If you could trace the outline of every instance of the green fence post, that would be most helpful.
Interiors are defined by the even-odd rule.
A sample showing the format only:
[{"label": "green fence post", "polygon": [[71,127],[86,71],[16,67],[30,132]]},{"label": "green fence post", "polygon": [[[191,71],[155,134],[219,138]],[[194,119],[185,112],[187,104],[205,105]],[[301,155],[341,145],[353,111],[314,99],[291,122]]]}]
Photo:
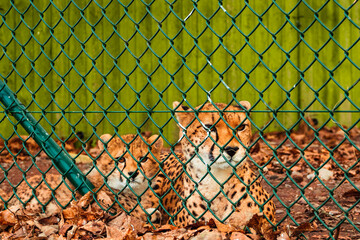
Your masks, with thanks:
[{"label": "green fence post", "polygon": [[45,152],[49,156],[53,163],[63,176],[64,174],[68,179],[82,195],[93,189],[94,187],[90,181],[86,178],[67,154],[67,152],[58,145],[45,130],[39,123],[25,108],[16,98],[14,94],[7,86],[3,81],[0,81],[0,100],[6,112],[10,112],[13,116],[23,127],[36,142]]}]

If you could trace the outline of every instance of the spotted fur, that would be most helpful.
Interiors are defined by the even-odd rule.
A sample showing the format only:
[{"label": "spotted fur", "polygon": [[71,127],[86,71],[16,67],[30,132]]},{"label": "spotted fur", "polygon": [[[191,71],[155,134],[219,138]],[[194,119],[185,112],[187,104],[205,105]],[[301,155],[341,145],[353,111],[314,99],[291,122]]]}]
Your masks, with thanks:
[{"label": "spotted fur", "polygon": [[[140,136],[130,134],[122,136],[120,138],[105,134],[101,138],[98,143],[99,147],[103,152],[102,156],[97,164],[98,170],[94,170],[89,174],[89,178],[93,183],[97,189],[105,190],[109,196],[127,211],[132,212],[129,214],[145,221],[149,215],[152,222],[160,222],[161,215],[158,209],[158,199],[151,189],[157,189],[156,184],[152,184],[156,175],[159,170],[159,165],[156,159],[160,159],[160,154],[163,147],[163,140],[158,135],[154,135],[144,141]],[[114,206],[116,210],[122,210],[117,203]],[[139,206],[137,198],[141,199]],[[117,193],[114,196],[113,192]]]},{"label": "spotted fur", "polygon": [[[163,140],[156,135],[151,136],[143,141],[141,137],[136,135],[125,135],[120,138],[105,134],[99,140],[98,145],[102,153],[96,164],[96,168],[93,169],[88,176],[89,180],[94,184],[96,190],[104,190],[115,204],[112,207],[117,211],[121,211],[123,208],[134,216],[145,221],[149,215],[152,222],[159,222],[161,217],[158,207],[158,199],[150,188],[152,181],[159,169],[159,163],[154,159],[160,159],[160,155],[163,145]],[[47,212],[55,210],[59,208],[57,202],[53,200],[55,195],[56,200],[63,206],[69,203],[73,197],[72,192],[65,184],[61,175],[51,174],[46,174],[46,184],[40,175],[33,176],[22,182],[16,189],[16,194],[9,203],[10,206],[15,205],[20,203],[19,199],[24,203],[27,210],[37,212],[44,210]],[[141,206],[139,204],[137,199],[139,195]],[[48,189],[47,183],[53,190]],[[154,189],[159,188],[153,184]],[[47,205],[43,210],[42,205]],[[147,213],[143,212],[143,207]]]},{"label": "spotted fur", "polygon": [[71,185],[66,185],[63,180],[61,175],[57,174],[51,174],[47,173],[45,179],[40,175],[36,175],[29,177],[22,181],[20,185],[15,189],[14,193],[9,193],[12,197],[8,204],[9,206],[20,205],[24,205],[25,209],[32,212],[38,212],[45,211],[48,213],[54,213],[59,211],[61,207],[66,207],[70,202],[73,198]]},{"label": "spotted fur", "polygon": [[[221,103],[214,104],[208,103],[195,109],[199,111],[196,118],[194,111],[175,102],[173,104],[178,122],[183,155],[179,155],[182,161],[170,161],[173,166],[168,170],[167,174],[174,183],[163,184],[166,188],[170,185],[178,192],[182,199],[168,189],[168,193],[164,198],[165,204],[173,217],[172,222],[179,226],[185,226],[200,220],[206,221],[217,218],[228,223],[236,223],[239,216],[250,219],[256,213],[260,213],[260,208],[271,222],[275,224],[275,207],[267,192],[262,187],[254,172],[250,168],[246,160],[246,154],[251,138],[251,124],[243,110],[250,108],[250,103],[242,101],[242,106],[228,106]],[[262,219],[263,224],[268,224],[266,218]],[[185,168],[180,162],[187,163]],[[184,174],[184,168],[188,174]]]}]

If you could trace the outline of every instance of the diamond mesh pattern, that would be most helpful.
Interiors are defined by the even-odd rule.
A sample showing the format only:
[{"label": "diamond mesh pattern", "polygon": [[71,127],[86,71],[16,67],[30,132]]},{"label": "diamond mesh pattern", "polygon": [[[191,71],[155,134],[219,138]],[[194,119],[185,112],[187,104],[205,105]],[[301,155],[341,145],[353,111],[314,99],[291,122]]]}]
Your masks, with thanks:
[{"label": "diamond mesh pattern", "polygon": [[[9,151],[15,162],[8,166],[0,166],[4,175],[0,183],[8,181],[14,190],[19,185],[9,182],[6,176],[12,168],[20,169],[25,180],[28,171],[32,168],[39,169],[43,177],[53,166],[69,178],[82,193],[88,192],[89,182],[83,185],[83,179],[74,175],[81,174],[72,163],[65,150],[65,143],[79,132],[85,133],[85,139],[78,139],[82,144],[82,152],[88,153],[86,145],[104,133],[119,134],[153,131],[163,137],[167,145],[174,147],[178,134],[171,102],[182,99],[192,108],[207,101],[231,103],[246,100],[252,103],[251,119],[254,129],[259,132],[249,150],[261,141],[267,142],[263,135],[270,131],[284,131],[286,136],[278,146],[267,145],[274,154],[265,164],[259,164],[249,156],[253,163],[259,168],[261,176],[273,190],[273,195],[288,212],[283,219],[279,219],[279,225],[288,217],[298,224],[291,214],[291,209],[302,198],[314,211],[313,220],[317,219],[329,232],[332,239],[334,230],[345,221],[352,225],[358,233],[360,228],[351,220],[350,213],[360,200],[347,208],[341,206],[333,196],[337,188],[345,181],[359,191],[358,187],[350,177],[350,171],[358,165],[359,159],[352,166],[344,167],[337,162],[336,155],[344,142],[348,142],[359,152],[358,146],[349,136],[351,131],[359,122],[360,67],[359,43],[360,9],[358,1],[332,0],[267,0],[259,1],[197,0],[175,1],[143,0],[24,0],[14,1],[0,2],[0,59],[1,93],[4,110],[0,114],[1,137],[6,144],[0,151]],[[19,124],[28,125],[27,131],[53,160],[54,165],[44,171],[37,167],[35,159],[41,152],[33,153],[25,145],[31,138],[25,138],[19,153],[11,152],[7,144],[12,137],[26,134]],[[344,179],[331,189],[316,175],[329,162],[333,163],[344,172]],[[316,178],[330,195],[322,206],[313,206],[304,193]],[[305,162],[315,173],[315,177],[305,186],[298,185],[290,176],[291,169],[299,162]],[[331,199],[345,216],[334,226],[330,226],[321,220],[320,210]],[[328,126],[339,126],[345,135],[343,139],[330,149],[319,136],[319,131]],[[276,185],[264,176],[264,168],[272,161],[277,161],[287,174],[287,178]],[[306,123],[314,135],[313,140],[304,147],[300,146],[292,139],[291,134],[302,122]],[[301,194],[290,204],[283,202],[276,189],[289,178]],[[288,140],[299,152],[299,158],[290,166],[283,163],[277,152]],[[312,166],[304,153],[316,143],[328,154],[328,158],[317,167]],[[34,161],[29,168],[23,169],[16,160],[22,150],[28,153]],[[318,120],[318,127],[314,128],[308,121],[307,115]],[[23,105],[17,106],[15,98],[6,99],[11,96],[10,88]],[[60,140],[62,147],[58,147],[52,139]]]}]

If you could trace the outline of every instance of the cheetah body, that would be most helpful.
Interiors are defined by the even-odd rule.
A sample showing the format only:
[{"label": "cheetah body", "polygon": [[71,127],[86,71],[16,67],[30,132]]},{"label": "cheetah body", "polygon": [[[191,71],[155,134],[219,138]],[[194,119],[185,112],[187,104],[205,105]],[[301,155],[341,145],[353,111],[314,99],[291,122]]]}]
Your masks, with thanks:
[{"label": "cheetah body", "polygon": [[[114,208],[117,212],[124,209],[132,215],[145,221],[150,214],[151,221],[158,221],[161,216],[157,210],[158,199],[151,190],[151,183],[159,168],[159,164],[154,160],[160,158],[160,153],[164,142],[156,134],[148,138],[143,141],[140,136],[128,134],[120,137],[113,137],[108,134],[104,134],[99,141],[98,145],[102,152],[102,154],[92,171],[87,176],[94,185],[96,191],[104,191],[110,198],[113,204],[103,206],[103,208]],[[61,207],[67,206],[73,198],[76,198],[69,184],[66,184],[62,176],[58,174],[46,174],[45,182],[40,175],[33,176],[22,182],[16,189],[16,194],[9,202],[9,206],[24,204],[26,209],[33,212],[45,211],[48,212],[55,212]],[[137,200],[138,195],[141,199],[140,206]],[[148,150],[151,144],[151,152]],[[147,213],[143,212],[143,207]]]},{"label": "cheetah body", "polygon": [[[246,149],[249,145],[251,136],[251,124],[241,106],[228,106],[224,104],[212,104],[208,103],[203,106],[195,108],[206,112],[201,112],[195,117],[194,112],[174,101],[174,107],[178,121],[183,155],[178,155],[182,162],[172,160],[172,167],[168,171],[168,176],[173,182],[164,184],[165,189],[171,188],[176,190],[182,199],[170,191],[164,197],[165,205],[173,216],[172,222],[179,226],[185,226],[200,220],[208,221],[212,218],[227,223],[237,224],[240,217],[243,223],[261,210],[259,205],[268,219],[275,223],[274,213],[275,207],[268,194],[260,185],[260,180],[250,168],[246,160]],[[250,109],[250,103],[240,102],[244,108]],[[218,111],[229,111],[223,112],[221,118]],[[185,162],[187,167],[182,167]]]}]

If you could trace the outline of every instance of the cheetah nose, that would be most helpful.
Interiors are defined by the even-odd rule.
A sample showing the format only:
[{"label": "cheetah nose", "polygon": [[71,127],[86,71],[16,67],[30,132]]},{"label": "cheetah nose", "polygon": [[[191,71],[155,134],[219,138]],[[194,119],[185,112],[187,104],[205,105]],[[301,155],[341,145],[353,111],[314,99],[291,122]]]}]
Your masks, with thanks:
[{"label": "cheetah nose", "polygon": [[139,173],[138,171],[131,171],[133,172],[128,172],[129,176],[130,179],[134,180]]},{"label": "cheetah nose", "polygon": [[239,148],[237,147],[227,147],[223,149],[225,150],[225,152],[231,157],[233,157]]}]

